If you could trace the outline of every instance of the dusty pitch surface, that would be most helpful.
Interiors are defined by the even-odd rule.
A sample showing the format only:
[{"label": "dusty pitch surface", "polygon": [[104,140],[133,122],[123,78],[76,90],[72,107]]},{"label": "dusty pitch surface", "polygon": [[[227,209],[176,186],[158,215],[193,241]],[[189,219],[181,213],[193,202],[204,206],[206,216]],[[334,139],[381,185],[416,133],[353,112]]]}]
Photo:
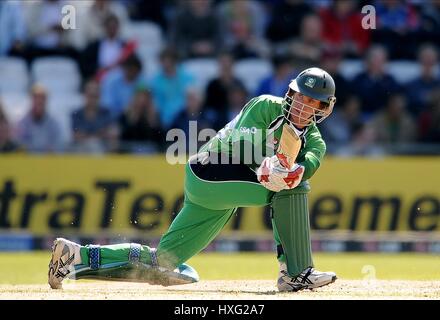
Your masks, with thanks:
[{"label": "dusty pitch surface", "polygon": [[238,299],[269,299],[273,300],[284,299],[440,299],[440,281],[396,281],[374,280],[367,281],[355,280],[338,280],[332,284],[318,289],[301,291],[296,293],[278,293],[274,281],[262,280],[254,281],[249,280],[245,281],[204,281],[194,284],[170,287],[154,286],[146,284],[114,282],[71,281],[64,283],[64,290],[52,290],[46,285],[0,285],[0,299],[121,299],[143,299],[147,300],[162,299],[227,299],[231,300]]}]

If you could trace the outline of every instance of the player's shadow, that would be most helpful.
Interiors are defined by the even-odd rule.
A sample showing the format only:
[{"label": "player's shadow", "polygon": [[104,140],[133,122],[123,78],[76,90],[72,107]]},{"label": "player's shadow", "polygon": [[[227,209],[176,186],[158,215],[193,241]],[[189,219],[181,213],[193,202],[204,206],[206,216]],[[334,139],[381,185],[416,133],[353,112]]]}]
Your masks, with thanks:
[{"label": "player's shadow", "polygon": [[224,289],[212,289],[202,290],[204,289],[191,290],[185,289],[187,290],[177,289],[173,289],[173,292],[180,291],[184,292],[199,293],[201,294],[210,292],[215,293],[237,294],[252,294],[265,296],[266,295],[275,295],[280,293],[280,292],[276,290],[262,291],[242,290]]},{"label": "player's shadow", "polygon": [[220,290],[217,292],[228,293],[243,293],[261,295],[275,295],[279,293],[280,292],[275,290],[267,291],[250,291],[232,290]]}]

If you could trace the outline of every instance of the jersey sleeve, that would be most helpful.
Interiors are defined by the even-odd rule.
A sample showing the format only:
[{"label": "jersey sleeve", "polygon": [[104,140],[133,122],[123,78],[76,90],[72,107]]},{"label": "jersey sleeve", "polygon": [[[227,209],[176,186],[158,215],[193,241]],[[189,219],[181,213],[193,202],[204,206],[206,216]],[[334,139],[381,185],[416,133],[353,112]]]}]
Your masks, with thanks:
[{"label": "jersey sleeve", "polygon": [[252,99],[244,106],[235,125],[235,129],[238,129],[242,134],[237,135],[237,139],[241,139],[246,138],[247,128],[251,131],[255,132],[255,130],[266,130],[271,122],[275,116],[273,110],[274,112],[274,107],[270,100],[270,96],[265,95],[259,96]]},{"label": "jersey sleeve", "polygon": [[305,170],[302,181],[307,180],[311,178],[320,166],[322,160],[326,152],[326,145],[317,127],[313,126],[306,135],[305,144],[299,155],[298,159],[298,163],[303,166],[304,166]]},{"label": "jersey sleeve", "polygon": [[277,105],[272,100],[271,96],[266,95],[256,97],[252,99],[246,104],[238,115],[221,130],[218,132],[217,137],[219,144],[218,146],[235,158],[239,158],[241,163],[250,165],[252,167],[260,163],[265,155],[266,137],[267,128],[276,116]]}]

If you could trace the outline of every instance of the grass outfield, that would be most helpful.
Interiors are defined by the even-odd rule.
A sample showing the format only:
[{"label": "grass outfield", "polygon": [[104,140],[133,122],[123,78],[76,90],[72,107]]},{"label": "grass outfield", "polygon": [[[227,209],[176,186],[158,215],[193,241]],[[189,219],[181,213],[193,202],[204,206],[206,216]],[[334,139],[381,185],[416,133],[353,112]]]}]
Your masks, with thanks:
[{"label": "grass outfield", "polygon": [[[314,258],[316,267],[321,270],[331,270],[337,273],[339,279],[352,280],[374,279],[383,280],[413,280],[436,281],[440,280],[440,256],[423,254],[387,254],[353,253],[315,253]],[[264,253],[201,253],[187,262],[197,270],[202,280],[276,280],[278,267],[274,254]],[[50,251],[40,252],[12,253],[0,253],[0,284],[9,284],[13,285],[26,284],[47,284],[47,267],[50,257]]]}]

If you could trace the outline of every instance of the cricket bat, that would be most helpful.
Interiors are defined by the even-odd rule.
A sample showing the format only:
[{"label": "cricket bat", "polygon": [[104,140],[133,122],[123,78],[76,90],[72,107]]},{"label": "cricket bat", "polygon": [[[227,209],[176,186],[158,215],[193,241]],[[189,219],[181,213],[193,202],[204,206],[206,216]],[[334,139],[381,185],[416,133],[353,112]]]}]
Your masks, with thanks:
[{"label": "cricket bat", "polygon": [[284,123],[279,145],[276,154],[281,164],[287,169],[291,169],[295,163],[296,159],[301,148],[301,140],[293,128]]}]

